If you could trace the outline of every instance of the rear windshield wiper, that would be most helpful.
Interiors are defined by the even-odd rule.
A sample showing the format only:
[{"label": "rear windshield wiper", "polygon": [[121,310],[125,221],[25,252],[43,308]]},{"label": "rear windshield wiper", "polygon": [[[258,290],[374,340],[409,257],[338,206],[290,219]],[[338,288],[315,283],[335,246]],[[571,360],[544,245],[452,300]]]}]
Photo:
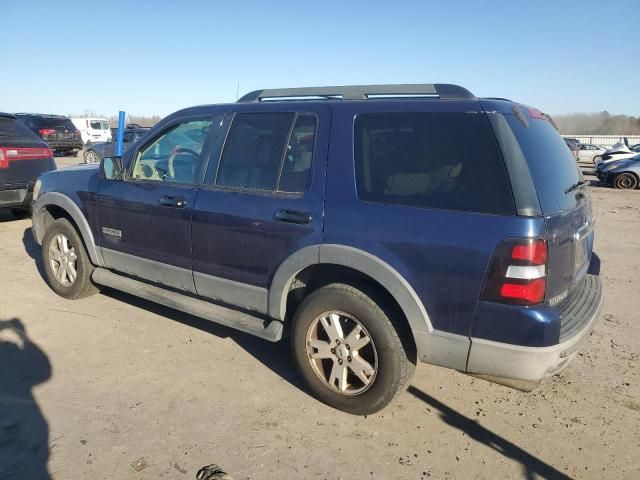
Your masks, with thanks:
[{"label": "rear windshield wiper", "polygon": [[571,186],[565,190],[565,194],[567,194],[584,186],[588,183],[586,180],[582,180]]}]

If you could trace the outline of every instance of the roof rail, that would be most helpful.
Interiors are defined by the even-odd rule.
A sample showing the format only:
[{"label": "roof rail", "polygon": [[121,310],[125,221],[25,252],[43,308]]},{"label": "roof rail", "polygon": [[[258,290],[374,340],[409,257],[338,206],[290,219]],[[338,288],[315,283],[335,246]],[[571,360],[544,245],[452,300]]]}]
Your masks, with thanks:
[{"label": "roof rail", "polygon": [[265,100],[280,99],[302,99],[317,98],[351,100],[364,100],[372,98],[413,97],[421,97],[466,99],[475,98],[473,94],[464,88],[456,85],[448,84],[391,84],[387,85],[365,85],[343,86],[311,87],[257,90],[249,93],[238,99],[238,103],[260,102]]},{"label": "roof rail", "polygon": [[38,116],[55,117],[64,118],[68,118],[68,117],[64,115],[54,114],[33,113],[23,112],[16,112],[18,113],[14,113],[14,115],[25,115]]}]

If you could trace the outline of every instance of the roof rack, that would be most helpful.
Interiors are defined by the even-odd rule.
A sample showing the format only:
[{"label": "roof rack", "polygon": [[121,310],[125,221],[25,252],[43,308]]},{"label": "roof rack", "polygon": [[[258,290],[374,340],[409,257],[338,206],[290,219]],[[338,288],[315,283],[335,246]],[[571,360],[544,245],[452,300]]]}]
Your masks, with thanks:
[{"label": "roof rack", "polygon": [[68,117],[64,115],[54,114],[33,113],[24,112],[18,112],[13,115],[29,115],[34,116],[49,117],[68,118]]},{"label": "roof rack", "polygon": [[256,90],[245,95],[239,99],[238,103],[260,102],[267,100],[283,100],[319,98],[324,99],[363,100],[375,98],[416,97],[457,99],[468,99],[475,98],[473,94],[464,88],[456,85],[448,84],[390,84],[388,85],[365,85],[343,86],[313,87]]}]

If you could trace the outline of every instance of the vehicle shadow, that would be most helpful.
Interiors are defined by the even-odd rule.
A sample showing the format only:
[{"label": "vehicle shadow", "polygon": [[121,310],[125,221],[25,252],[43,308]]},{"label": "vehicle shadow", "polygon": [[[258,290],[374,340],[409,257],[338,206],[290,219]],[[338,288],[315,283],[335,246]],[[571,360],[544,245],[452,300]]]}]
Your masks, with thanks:
[{"label": "vehicle shadow", "polygon": [[308,394],[305,386],[295,367],[288,341],[272,342],[239,331],[150,301],[114,289],[104,288],[101,293],[114,299],[151,312],[158,315],[221,338],[230,338],[248,353],[293,386]]},{"label": "vehicle shadow", "polygon": [[415,397],[438,411],[442,420],[447,424],[463,432],[471,438],[493,449],[505,457],[513,460],[521,464],[523,471],[523,478],[532,480],[541,477],[545,479],[572,479],[570,477],[509,441],[481,425],[476,421],[465,416],[414,386],[410,386],[407,391]]},{"label": "vehicle shadow", "polygon": [[49,430],[48,425],[32,393],[33,387],[48,380],[51,376],[52,368],[47,356],[37,345],[30,340],[21,321],[15,318],[10,320],[0,320],[0,479],[27,479],[42,480],[50,478],[47,467],[49,455]]},{"label": "vehicle shadow", "polygon": [[33,236],[31,226],[23,231],[23,237],[22,239],[24,248],[27,254],[33,259],[39,274],[46,283],[46,278],[45,273],[44,266],[41,253],[41,248],[36,242]]},{"label": "vehicle shadow", "polygon": [[12,214],[10,210],[2,208],[0,208],[0,223],[10,222],[14,221],[18,221],[18,219]]}]

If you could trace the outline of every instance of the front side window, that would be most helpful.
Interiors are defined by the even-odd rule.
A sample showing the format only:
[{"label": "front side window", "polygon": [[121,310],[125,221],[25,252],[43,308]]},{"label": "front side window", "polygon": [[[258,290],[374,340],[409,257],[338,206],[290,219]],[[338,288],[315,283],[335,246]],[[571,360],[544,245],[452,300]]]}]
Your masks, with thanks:
[{"label": "front side window", "polygon": [[378,203],[495,214],[509,215],[516,211],[504,163],[491,128],[485,116],[477,113],[418,112],[414,113],[384,113],[362,114],[355,119],[355,159],[357,194],[363,200]]},{"label": "front side window", "polygon": [[189,121],[175,125],[166,130],[152,142],[143,148],[137,153],[132,172],[133,179],[139,179],[189,184],[196,183],[199,179],[204,163],[203,147],[208,134],[213,123],[210,119]]}]

